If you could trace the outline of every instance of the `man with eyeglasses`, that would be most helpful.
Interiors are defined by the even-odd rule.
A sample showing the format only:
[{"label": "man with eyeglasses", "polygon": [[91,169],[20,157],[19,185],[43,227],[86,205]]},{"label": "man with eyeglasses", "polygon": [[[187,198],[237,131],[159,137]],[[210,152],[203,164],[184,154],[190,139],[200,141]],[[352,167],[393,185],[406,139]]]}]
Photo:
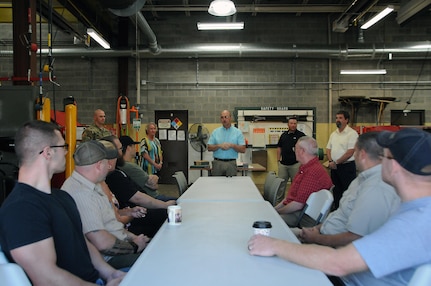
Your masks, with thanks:
[{"label": "man with eyeglasses", "polygon": [[208,142],[208,151],[213,151],[214,160],[212,163],[212,176],[237,176],[237,166],[236,161],[239,153],[245,153],[246,149],[245,141],[242,132],[231,124],[231,114],[227,109],[221,112],[220,118],[223,125],[213,131]]},{"label": "man with eyeglasses", "polygon": [[15,151],[20,163],[18,181],[13,190],[0,209],[0,242],[2,250],[9,260],[19,264],[24,270],[34,285],[82,285],[91,283],[101,285],[107,281],[109,285],[118,285],[124,274],[108,265],[94,246],[83,237],[81,220],[74,201],[66,192],[51,188],[51,179],[53,174],[63,172],[65,168],[67,147],[59,129],[53,124],[42,121],[30,121],[22,126],[17,132],[15,138]]},{"label": "man with eyeglasses", "polygon": [[394,187],[402,202],[398,210],[391,216],[387,222],[374,232],[347,245],[336,249],[330,247],[317,245],[303,245],[264,236],[253,236],[248,243],[248,248],[251,255],[270,256],[276,255],[282,258],[307,267],[317,269],[331,275],[342,276],[343,284],[348,285],[407,285],[415,272],[422,265],[430,263],[431,259],[431,231],[428,227],[431,223],[431,134],[415,128],[406,128],[396,132],[382,131],[377,138],[378,144],[384,148],[382,164],[382,177],[384,181]]}]

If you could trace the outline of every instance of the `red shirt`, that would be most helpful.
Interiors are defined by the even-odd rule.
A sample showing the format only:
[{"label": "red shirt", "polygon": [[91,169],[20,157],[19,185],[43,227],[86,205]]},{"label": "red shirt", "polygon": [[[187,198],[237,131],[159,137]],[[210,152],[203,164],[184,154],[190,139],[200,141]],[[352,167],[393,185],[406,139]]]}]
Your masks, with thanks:
[{"label": "red shirt", "polygon": [[330,189],[333,184],[327,172],[316,157],[305,164],[300,166],[298,172],[294,178],[291,186],[289,190],[286,198],[283,202],[284,206],[291,202],[294,201],[305,204],[307,200],[311,193],[316,192],[322,189]]}]

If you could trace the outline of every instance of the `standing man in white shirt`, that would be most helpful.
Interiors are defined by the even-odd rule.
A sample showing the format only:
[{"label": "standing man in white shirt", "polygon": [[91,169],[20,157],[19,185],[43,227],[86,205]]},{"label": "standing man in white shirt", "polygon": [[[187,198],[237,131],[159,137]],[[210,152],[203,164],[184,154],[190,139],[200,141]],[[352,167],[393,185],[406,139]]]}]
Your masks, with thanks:
[{"label": "standing man in white shirt", "polygon": [[348,125],[350,119],[350,115],[347,111],[339,110],[336,115],[336,124],[337,128],[330,136],[326,149],[327,158],[329,161],[329,167],[331,171],[331,179],[335,186],[333,191],[334,197],[334,203],[333,208],[337,209],[343,193],[348,187],[352,181],[356,178],[356,167],[353,154],[356,142],[358,137],[358,133],[350,127]]}]

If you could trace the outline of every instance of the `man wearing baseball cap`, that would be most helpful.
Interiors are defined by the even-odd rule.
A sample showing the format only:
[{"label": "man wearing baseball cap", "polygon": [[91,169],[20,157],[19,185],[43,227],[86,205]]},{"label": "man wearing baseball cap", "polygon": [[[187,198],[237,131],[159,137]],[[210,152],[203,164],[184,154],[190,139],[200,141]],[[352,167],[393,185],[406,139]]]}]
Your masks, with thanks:
[{"label": "man wearing baseball cap", "polygon": [[383,180],[394,187],[402,202],[399,209],[395,212],[383,226],[373,233],[353,242],[345,247],[334,249],[329,247],[314,245],[302,245],[268,237],[254,236],[248,241],[248,248],[251,255],[270,256],[276,255],[293,262],[304,266],[320,270],[330,275],[340,276],[345,285],[407,285],[418,267],[431,262],[431,231],[428,227],[431,223],[431,134],[411,127],[395,132],[382,131],[378,136],[377,141],[384,149],[382,165],[382,176]]},{"label": "man wearing baseball cap", "polygon": [[105,194],[100,184],[104,181],[109,171],[113,169],[108,160],[117,159],[117,150],[115,147],[108,149],[100,142],[95,140],[91,140],[80,144],[73,155],[75,163],[75,169],[72,174],[63,184],[62,189],[69,193],[76,202],[82,221],[83,232],[87,238],[104,256],[105,261],[115,268],[119,269],[131,267],[139,256],[139,254],[147,245],[149,238],[142,234],[136,235],[126,230],[121,222],[117,220],[109,199]]}]

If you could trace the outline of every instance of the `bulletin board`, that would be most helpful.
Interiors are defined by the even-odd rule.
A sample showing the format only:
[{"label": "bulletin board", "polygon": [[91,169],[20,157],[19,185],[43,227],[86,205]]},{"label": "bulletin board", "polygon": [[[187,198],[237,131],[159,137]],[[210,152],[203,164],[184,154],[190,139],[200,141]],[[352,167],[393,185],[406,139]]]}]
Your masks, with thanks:
[{"label": "bulletin board", "polygon": [[235,111],[238,127],[242,132],[249,145],[255,148],[276,147],[281,134],[288,129],[287,123],[289,118],[294,117],[298,119],[297,129],[314,138],[316,138],[315,116],[316,112],[315,108],[300,108],[278,107],[251,107],[247,108],[236,108]]}]

